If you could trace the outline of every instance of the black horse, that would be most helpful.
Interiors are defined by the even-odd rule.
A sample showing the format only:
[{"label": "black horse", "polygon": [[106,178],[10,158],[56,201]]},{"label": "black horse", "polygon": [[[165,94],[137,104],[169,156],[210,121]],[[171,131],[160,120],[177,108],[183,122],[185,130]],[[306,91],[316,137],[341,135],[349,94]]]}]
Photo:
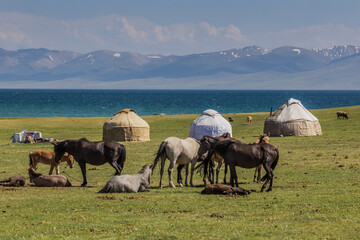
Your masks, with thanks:
[{"label": "black horse", "polygon": [[55,160],[56,162],[60,162],[62,156],[66,152],[74,156],[75,159],[78,163],[81,169],[83,177],[83,182],[81,186],[86,186],[87,182],[86,175],[86,163],[93,165],[101,165],[107,162],[116,170],[115,175],[120,175],[123,168],[126,157],[126,151],[124,146],[114,141],[107,141],[91,142],[84,138],[77,140],[66,140],[59,142],[55,141],[51,143],[54,144]]},{"label": "black horse", "polygon": [[[210,150],[214,151],[222,157],[227,165],[230,167],[231,177],[230,181],[232,186],[234,186],[234,180],[237,188],[238,186],[237,176],[235,166],[239,166],[245,168],[254,168],[262,164],[267,174],[260,180],[265,182],[260,191],[264,191],[264,190],[269,181],[270,185],[267,191],[271,191],[272,189],[273,179],[274,175],[273,171],[277,164],[279,157],[279,153],[277,149],[272,145],[267,143],[253,144],[246,144],[239,141],[235,139],[229,138],[216,138],[208,136],[204,136],[201,140],[200,147],[198,153],[198,157],[202,158],[207,155],[205,154]],[[204,161],[209,161],[207,157]]]}]

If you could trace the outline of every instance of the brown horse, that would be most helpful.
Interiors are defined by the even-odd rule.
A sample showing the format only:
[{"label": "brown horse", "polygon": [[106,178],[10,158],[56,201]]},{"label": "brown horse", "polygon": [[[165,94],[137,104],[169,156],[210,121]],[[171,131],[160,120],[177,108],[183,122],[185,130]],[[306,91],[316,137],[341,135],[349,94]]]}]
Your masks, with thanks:
[{"label": "brown horse", "polygon": [[262,164],[267,173],[261,180],[266,180],[264,184],[261,189],[262,192],[270,181],[270,185],[267,191],[271,191],[272,187],[274,174],[273,172],[277,164],[279,157],[279,153],[277,149],[273,146],[269,144],[265,143],[255,144],[251,144],[239,143],[239,141],[230,138],[224,139],[219,139],[208,136],[204,136],[201,140],[198,155],[201,158],[208,153],[209,150],[212,150],[219,154],[224,160],[227,165],[229,165],[231,175],[230,182],[232,186],[236,185],[237,188],[238,186],[237,176],[235,166],[239,166],[245,168],[254,168],[261,164]]},{"label": "brown horse", "polygon": [[51,176],[54,168],[56,169],[56,173],[58,176],[60,172],[59,170],[59,166],[61,162],[67,162],[68,166],[70,166],[70,168],[73,168],[74,159],[72,155],[65,153],[64,154],[61,158],[60,163],[55,162],[55,152],[49,151],[40,150],[36,150],[29,153],[29,162],[30,166],[34,169],[36,169],[38,163],[42,163],[50,166],[49,176],[50,174]]},{"label": "brown horse", "polygon": [[[270,133],[270,131],[268,134],[260,134],[259,139],[258,139],[252,143],[254,144],[263,143],[270,143],[270,137],[269,139]],[[261,179],[261,172],[262,166],[260,163],[260,165],[256,167],[254,175],[254,177],[253,181],[259,183]]]},{"label": "brown horse", "polygon": [[30,182],[34,183],[36,187],[69,187],[72,185],[71,184],[65,176],[61,175],[43,175],[40,173],[36,173],[35,169],[34,169],[30,167],[28,170],[29,174]]},{"label": "brown horse", "polygon": [[107,162],[116,170],[115,175],[120,175],[123,168],[126,157],[126,151],[124,146],[114,141],[107,141],[91,142],[84,138],[77,140],[67,140],[59,142],[55,141],[51,142],[54,144],[55,162],[59,163],[61,159],[65,152],[67,152],[73,156],[80,166],[83,178],[83,182],[81,186],[86,186],[87,182],[86,175],[86,163],[93,165],[102,165]]}]

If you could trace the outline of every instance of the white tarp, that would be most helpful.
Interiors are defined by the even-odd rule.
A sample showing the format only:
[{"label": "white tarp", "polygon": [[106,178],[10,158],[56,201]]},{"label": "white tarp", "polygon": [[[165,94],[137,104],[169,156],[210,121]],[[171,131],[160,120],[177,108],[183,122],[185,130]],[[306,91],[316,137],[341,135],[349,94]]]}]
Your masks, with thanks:
[{"label": "white tarp", "polygon": [[302,105],[300,101],[292,98],[291,98],[287,101],[286,105],[279,115],[275,121],[278,122],[286,122],[298,120],[317,121],[319,120],[312,114]]},{"label": "white tarp", "polygon": [[200,140],[204,135],[214,136],[212,137],[217,137],[225,133],[230,133],[231,137],[232,135],[232,128],[230,123],[216,111],[211,109],[207,109],[209,110],[204,111],[200,116],[193,121],[190,127],[190,137]]}]

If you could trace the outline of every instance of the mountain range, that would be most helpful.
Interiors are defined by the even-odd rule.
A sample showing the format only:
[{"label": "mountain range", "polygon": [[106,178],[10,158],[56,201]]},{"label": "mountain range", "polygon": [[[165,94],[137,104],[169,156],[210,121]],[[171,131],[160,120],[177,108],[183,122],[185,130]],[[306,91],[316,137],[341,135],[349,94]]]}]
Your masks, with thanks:
[{"label": "mountain range", "polygon": [[158,54],[145,55],[132,52],[120,52],[105,50],[96,51],[84,54],[68,51],[42,49],[23,49],[15,51],[10,51],[0,48],[0,80],[1,88],[14,87],[28,87],[51,88],[55,87],[72,88],[121,88],[196,89],[351,89],[360,89],[360,46],[343,45],[325,49],[308,49],[297,47],[285,46],[274,49],[267,49],[256,46],[250,46],[239,49],[232,49],[224,51],[179,56],[173,55],[166,56]]}]

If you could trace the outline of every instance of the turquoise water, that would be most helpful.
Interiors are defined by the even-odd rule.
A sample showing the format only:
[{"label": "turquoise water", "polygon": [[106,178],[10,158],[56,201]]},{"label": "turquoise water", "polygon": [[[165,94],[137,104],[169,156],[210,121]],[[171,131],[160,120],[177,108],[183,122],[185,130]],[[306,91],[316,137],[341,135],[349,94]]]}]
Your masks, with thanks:
[{"label": "turquoise water", "polygon": [[290,97],[300,100],[305,107],[309,109],[316,109],[347,106],[360,105],[360,91],[303,91],[299,90],[289,91],[281,90],[277,91],[269,90],[236,90],[232,91],[224,90],[215,91],[187,90],[38,90],[16,89],[0,89],[0,117],[52,117],[56,116],[77,117],[111,116],[123,108],[133,108],[139,115],[168,114],[199,114],[203,111],[210,108],[222,113],[263,112],[269,112],[272,106],[275,110]]}]

